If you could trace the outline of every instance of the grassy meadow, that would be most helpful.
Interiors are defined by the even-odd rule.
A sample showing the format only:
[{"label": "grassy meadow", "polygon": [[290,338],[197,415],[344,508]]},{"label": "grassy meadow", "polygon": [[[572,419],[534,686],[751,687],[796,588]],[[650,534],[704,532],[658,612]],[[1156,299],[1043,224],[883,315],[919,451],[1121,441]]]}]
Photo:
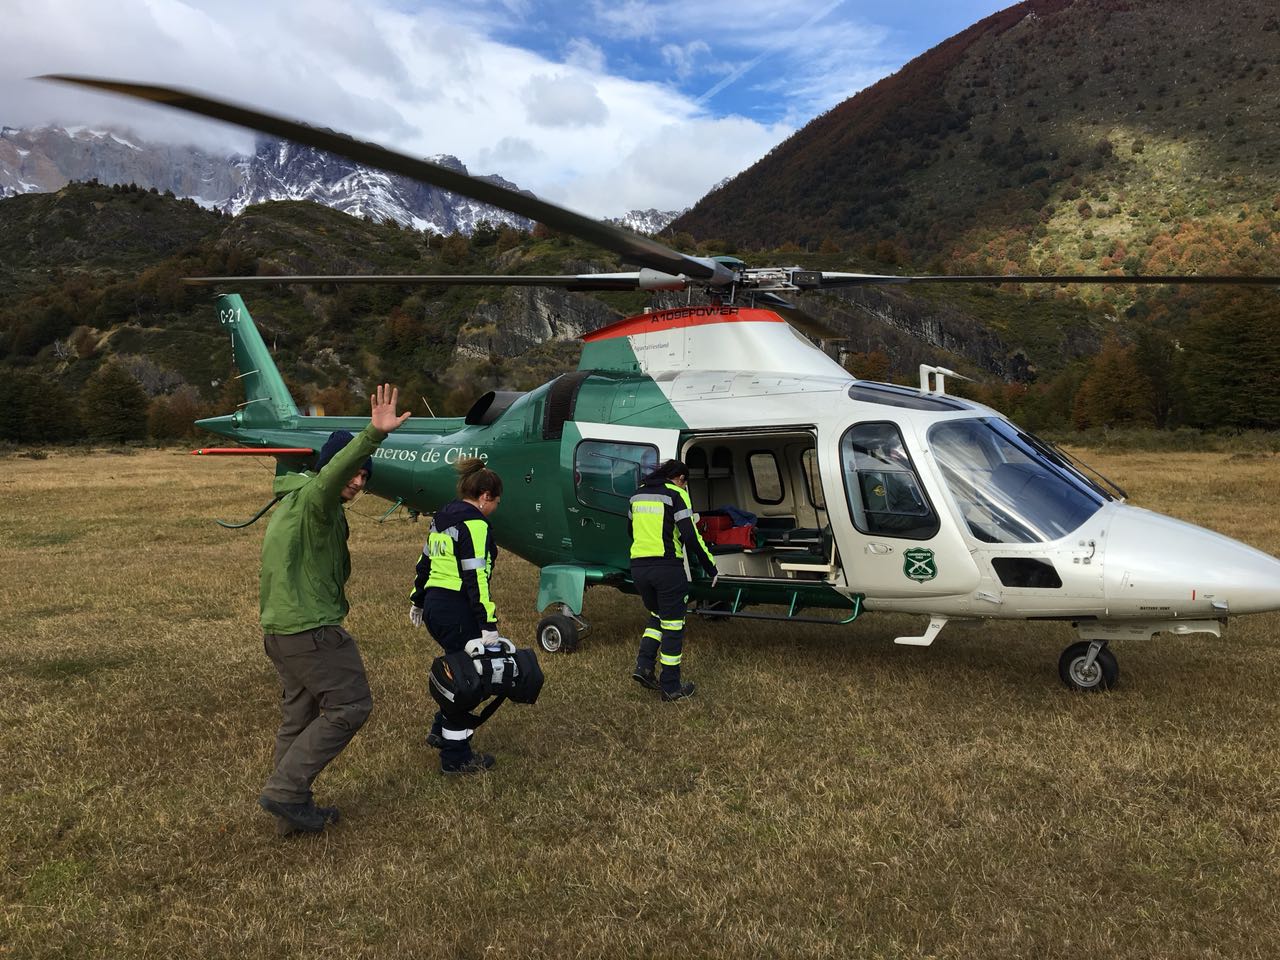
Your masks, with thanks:
[{"label": "grassy meadow", "polygon": [[[1116,645],[1122,683],[1108,695],[1074,696],[1057,681],[1057,654],[1074,636],[1065,624],[951,624],[931,649],[896,648],[892,636],[921,629],[922,618],[870,616],[848,627],[690,621],[685,674],[700,684],[692,701],[666,705],[627,679],[642,618],[638,601],[598,589],[587,596],[593,631],[577,654],[542,657],[548,681],[536,706],[506,705],[476,738],[500,763],[488,776],[443,779],[423,738],[433,707],[423,681],[435,644],[408,625],[405,599],[425,527],[369,497],[352,505],[351,631],[359,638],[375,695],[374,717],[318,782],[318,799],[341,806],[344,821],[318,837],[279,839],[254,801],[268,770],[277,715],[275,680],[256,625],[257,557],[263,526],[227,532],[211,518],[244,519],[269,497],[270,461],[200,461],[174,450],[0,459],[0,704],[0,957],[639,957],[1238,958],[1274,956],[1280,939],[1280,638],[1275,614],[1233,621],[1225,634]],[[1266,454],[1085,454],[1139,503],[1280,553],[1280,461]],[[506,632],[526,645],[533,638],[535,570],[507,554],[495,589]]]}]

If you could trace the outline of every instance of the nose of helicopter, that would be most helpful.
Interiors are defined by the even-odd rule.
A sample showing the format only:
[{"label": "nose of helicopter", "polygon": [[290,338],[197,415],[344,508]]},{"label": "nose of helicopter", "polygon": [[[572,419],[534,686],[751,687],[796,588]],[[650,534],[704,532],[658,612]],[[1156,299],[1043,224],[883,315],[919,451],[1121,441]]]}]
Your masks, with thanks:
[{"label": "nose of helicopter", "polygon": [[1106,536],[1104,579],[1107,605],[1116,613],[1210,617],[1280,610],[1280,559],[1215,532],[1143,509],[1121,505],[1112,518]]}]

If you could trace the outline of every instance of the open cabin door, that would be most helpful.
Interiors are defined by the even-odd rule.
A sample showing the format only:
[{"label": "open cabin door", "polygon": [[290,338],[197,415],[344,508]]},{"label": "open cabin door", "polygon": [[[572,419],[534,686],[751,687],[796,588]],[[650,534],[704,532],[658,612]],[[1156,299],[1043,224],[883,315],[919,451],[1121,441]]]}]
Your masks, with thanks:
[{"label": "open cabin door", "polygon": [[[919,463],[925,451],[908,426],[886,421],[855,423],[840,436],[831,435],[823,450],[823,478],[831,524],[843,560],[844,572],[850,588],[864,594],[869,600],[925,598],[970,593],[979,583],[979,571],[943,499],[944,491],[931,489],[922,479]],[[922,474],[932,478],[932,470]]]},{"label": "open cabin door", "polygon": [[572,553],[577,561],[607,565],[622,570],[629,569],[630,543],[627,526],[630,499],[645,476],[662,462],[677,455],[679,430],[648,428],[585,422],[565,423],[561,444],[561,473],[565,480],[563,491]]}]

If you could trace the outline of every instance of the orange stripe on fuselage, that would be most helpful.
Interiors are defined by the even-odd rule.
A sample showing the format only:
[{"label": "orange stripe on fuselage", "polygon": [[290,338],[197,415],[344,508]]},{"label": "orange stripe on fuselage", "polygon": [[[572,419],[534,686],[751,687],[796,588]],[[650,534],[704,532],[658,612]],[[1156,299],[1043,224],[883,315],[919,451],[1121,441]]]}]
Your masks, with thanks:
[{"label": "orange stripe on fuselage", "polygon": [[730,306],[691,306],[659,311],[628,318],[584,335],[581,339],[588,343],[601,340],[712,324],[750,322],[766,322],[781,323],[786,322],[774,312],[758,308]]}]

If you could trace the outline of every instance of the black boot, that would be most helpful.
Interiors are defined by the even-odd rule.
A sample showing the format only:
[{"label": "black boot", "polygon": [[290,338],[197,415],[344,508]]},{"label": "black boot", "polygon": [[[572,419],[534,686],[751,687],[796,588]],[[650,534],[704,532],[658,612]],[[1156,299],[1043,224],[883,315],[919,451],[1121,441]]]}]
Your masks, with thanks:
[{"label": "black boot", "polygon": [[[281,816],[274,816],[277,836],[284,837],[293,835],[302,832],[288,820]],[[325,826],[337,823],[340,819],[340,812],[338,807],[315,806],[315,811],[324,817]]]},{"label": "black boot", "polygon": [[285,823],[294,832],[320,833],[329,820],[323,810],[333,809],[336,818],[336,808],[319,808],[310,800],[303,803],[288,803],[275,800],[266,796],[259,796],[258,803],[262,808]]},{"label": "black boot", "polygon": [[645,670],[638,666],[632,673],[632,679],[647,689],[656,690],[661,688],[652,668]]},{"label": "black boot", "polygon": [[441,773],[448,775],[460,775],[486,772],[495,765],[496,761],[493,755],[482,753],[476,753],[467,759],[448,768],[442,764]]},{"label": "black boot", "polygon": [[697,686],[692,682],[683,682],[677,687],[671,690],[663,689],[661,699],[665,702],[670,702],[688,698],[694,695]]}]

